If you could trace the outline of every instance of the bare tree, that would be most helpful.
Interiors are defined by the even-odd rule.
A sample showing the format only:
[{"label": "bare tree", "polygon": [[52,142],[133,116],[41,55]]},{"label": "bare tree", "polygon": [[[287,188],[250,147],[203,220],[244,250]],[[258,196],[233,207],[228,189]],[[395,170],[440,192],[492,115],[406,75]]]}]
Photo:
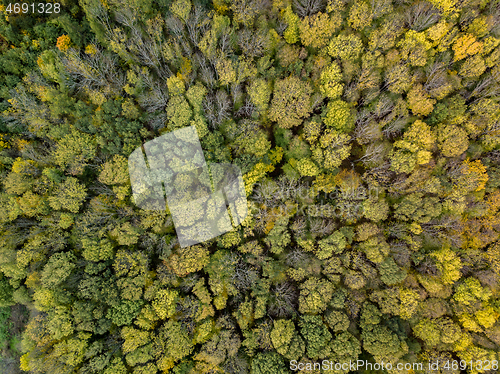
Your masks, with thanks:
[{"label": "bare tree", "polygon": [[495,97],[500,95],[500,85],[496,82],[500,81],[500,70],[496,69],[491,71],[487,76],[480,80],[472,92],[470,93],[469,98],[476,98],[470,103],[474,103],[478,101],[483,98],[491,97]]},{"label": "bare tree", "polygon": [[368,146],[363,157],[362,157],[357,161],[362,161],[365,165],[370,164],[374,164],[372,163],[378,164],[382,162],[384,158],[385,154],[385,148],[383,144],[381,143],[372,143],[368,145]]},{"label": "bare tree", "polygon": [[243,54],[244,54],[250,57],[259,57],[263,55],[265,46],[266,44],[267,34],[263,32],[256,32],[247,28],[242,28],[238,33],[238,44],[242,50]]},{"label": "bare tree", "polygon": [[201,5],[196,4],[193,11],[190,14],[186,22],[186,28],[191,41],[193,45],[197,46],[202,36],[209,30],[210,26],[210,20],[207,16],[205,11]]},{"label": "bare tree", "polygon": [[140,94],[138,98],[138,101],[142,108],[143,108],[149,113],[154,113],[158,111],[162,111],[165,109],[168,102],[169,96],[166,90],[160,86],[156,85]]},{"label": "bare tree", "polygon": [[287,282],[283,282],[271,287],[270,293],[269,314],[272,316],[280,318],[282,317],[291,316],[298,307],[297,302],[298,294],[296,289],[291,283]]},{"label": "bare tree", "polygon": [[408,27],[419,32],[424,30],[431,26],[439,20],[441,16],[439,10],[430,3],[426,1],[420,1],[407,9],[406,14],[406,23]]},{"label": "bare tree", "polygon": [[326,5],[326,1],[322,0],[294,0],[293,3],[294,10],[296,14],[303,18],[312,15],[321,11],[325,10]]},{"label": "bare tree", "polygon": [[9,102],[12,108],[8,111],[2,113],[2,117],[6,123],[7,127],[20,129],[29,137],[34,137],[36,132],[50,125],[55,121],[51,119],[49,107],[45,103],[41,103],[36,97],[28,92],[21,84],[15,89],[10,90],[10,95],[11,99]]},{"label": "bare tree", "polygon": [[106,53],[97,48],[95,54],[82,54],[78,51],[73,49],[68,51],[65,55],[60,58],[71,80],[67,85],[79,91],[86,90],[98,90],[106,95],[115,94],[120,92],[125,84],[126,78],[122,70],[118,65],[118,60],[116,54]]},{"label": "bare tree", "polygon": [[390,0],[371,0],[370,3],[373,15],[375,19],[380,17],[392,11],[392,1]]},{"label": "bare tree", "polygon": [[218,90],[215,95],[214,100],[217,108],[216,113],[216,118],[213,124],[214,128],[221,124],[225,120],[230,118],[230,113],[232,109],[231,101],[228,94],[223,90]]},{"label": "bare tree", "polygon": [[447,67],[445,63],[441,61],[436,61],[426,69],[426,80],[424,84],[424,88],[427,92],[431,92],[431,91],[443,86],[447,84],[447,78],[446,69]]},{"label": "bare tree", "polygon": [[201,79],[209,89],[215,89],[217,81],[216,76],[216,72],[214,66],[207,59],[204,55],[200,53],[196,53],[193,58],[193,59],[198,67],[200,72],[199,74]]},{"label": "bare tree", "polygon": [[492,161],[498,165],[500,165],[500,150],[494,150],[487,153],[487,157],[491,159]]},{"label": "bare tree", "polygon": [[382,132],[386,138],[391,139],[392,139],[401,135],[402,131],[405,127],[407,122],[407,119],[402,116],[398,117],[383,128]]},{"label": "bare tree", "polygon": [[240,118],[243,117],[248,117],[246,118],[252,117],[253,114],[256,109],[255,105],[253,103],[250,98],[250,97],[247,96],[244,103],[238,110],[235,114],[235,116]]}]

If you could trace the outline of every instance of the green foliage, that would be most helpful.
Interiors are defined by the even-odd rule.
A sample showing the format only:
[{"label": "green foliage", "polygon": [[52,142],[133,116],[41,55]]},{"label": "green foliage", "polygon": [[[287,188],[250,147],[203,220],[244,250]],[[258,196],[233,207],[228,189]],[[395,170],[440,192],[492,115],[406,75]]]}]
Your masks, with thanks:
[{"label": "green foliage", "polygon": [[252,363],[250,374],[273,374],[275,373],[280,374],[284,374],[288,372],[286,367],[280,355],[273,352],[269,353],[261,353],[257,354]]},{"label": "green foliage", "polygon": [[301,333],[304,338],[306,345],[306,352],[309,358],[315,359],[327,357],[330,352],[329,342],[331,341],[332,336],[325,324],[324,326],[321,316],[304,315],[299,322]]},{"label": "green foliage", "polygon": [[45,266],[41,274],[41,282],[43,286],[48,288],[55,289],[60,286],[61,283],[65,281],[65,279],[69,277],[72,271],[76,266],[74,262],[76,261],[76,257],[71,253],[63,253],[56,253],[50,257]]}]

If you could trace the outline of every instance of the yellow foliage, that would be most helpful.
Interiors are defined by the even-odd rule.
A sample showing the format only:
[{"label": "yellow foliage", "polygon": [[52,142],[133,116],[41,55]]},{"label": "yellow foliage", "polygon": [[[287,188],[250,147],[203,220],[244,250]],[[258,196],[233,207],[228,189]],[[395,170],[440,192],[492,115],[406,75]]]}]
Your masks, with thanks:
[{"label": "yellow foliage", "polygon": [[478,77],[483,74],[486,69],[485,60],[479,55],[475,55],[471,57],[468,57],[462,65],[459,71],[459,75],[466,77]]},{"label": "yellow foliage", "polygon": [[414,30],[410,30],[405,33],[405,38],[396,45],[401,48],[400,52],[403,59],[407,59],[411,65],[416,66],[424,66],[427,61],[427,51],[432,48],[432,44],[426,39],[424,32],[417,32]]},{"label": "yellow foliage", "polygon": [[91,55],[95,55],[98,51],[95,45],[94,44],[90,44],[85,47],[85,53]]},{"label": "yellow foliage", "polygon": [[453,26],[453,24],[447,22],[443,19],[438,23],[432,26],[428,29],[425,32],[427,36],[427,38],[433,41],[434,45],[438,45],[440,40],[446,35]]},{"label": "yellow foliage", "polygon": [[192,5],[190,0],[175,0],[170,6],[170,11],[182,20],[186,21],[189,15],[191,8]]},{"label": "yellow foliage", "polygon": [[366,27],[370,25],[373,19],[373,14],[369,6],[366,2],[362,1],[356,1],[351,7],[349,13],[348,22],[351,27],[356,30],[361,30]]},{"label": "yellow foliage", "polygon": [[67,35],[63,35],[57,38],[56,46],[59,50],[63,52],[67,50],[71,47],[71,40],[69,36]]},{"label": "yellow foliage", "polygon": [[0,151],[1,149],[5,149],[10,148],[10,146],[8,142],[4,140],[6,139],[5,138],[3,134],[0,134]]},{"label": "yellow foliage", "polygon": [[430,95],[424,91],[423,86],[420,84],[415,86],[409,91],[407,96],[409,108],[411,109],[414,114],[425,116],[429,114],[433,111],[433,107],[436,102],[436,100],[430,98]]},{"label": "yellow foliage", "polygon": [[470,25],[468,26],[467,31],[472,34],[473,34],[479,38],[481,38],[488,34],[489,30],[491,29],[494,23],[493,22],[492,16],[484,16],[484,15],[474,19]]},{"label": "yellow foliage", "polygon": [[495,311],[496,310],[492,307],[488,305],[484,308],[476,312],[475,315],[479,324],[485,327],[485,328],[489,328],[493,326],[498,318],[499,317],[499,313]]},{"label": "yellow foliage", "polygon": [[470,34],[464,34],[456,40],[451,49],[454,51],[454,61],[458,61],[468,56],[483,52],[482,51],[483,43],[478,41],[474,35]]},{"label": "yellow foliage", "polygon": [[300,38],[303,45],[315,48],[321,48],[325,46],[334,32],[339,28],[342,20],[339,14],[328,15],[320,12],[305,18],[300,21],[298,25],[300,34]]},{"label": "yellow foliage", "polygon": [[429,0],[432,4],[443,11],[445,15],[451,14],[452,13],[458,11],[456,4],[457,4],[457,0]]},{"label": "yellow foliage", "polygon": [[463,183],[471,182],[468,184],[476,186],[475,191],[479,191],[485,188],[486,183],[489,178],[487,172],[487,167],[482,164],[481,160],[469,161],[468,157],[463,163],[462,174],[465,180]]},{"label": "yellow foliage", "polygon": [[220,59],[216,64],[216,69],[219,76],[219,80],[222,85],[228,85],[236,81],[236,72],[231,61],[226,59]]},{"label": "yellow foliage", "polygon": [[30,175],[34,173],[37,169],[33,160],[24,160],[19,157],[17,157],[12,166],[12,170],[14,173],[21,174],[26,174]]},{"label": "yellow foliage", "polygon": [[289,5],[284,9],[282,11],[282,15],[288,25],[283,35],[284,38],[287,43],[292,44],[296,43],[299,39],[299,18],[293,11],[291,5]]}]

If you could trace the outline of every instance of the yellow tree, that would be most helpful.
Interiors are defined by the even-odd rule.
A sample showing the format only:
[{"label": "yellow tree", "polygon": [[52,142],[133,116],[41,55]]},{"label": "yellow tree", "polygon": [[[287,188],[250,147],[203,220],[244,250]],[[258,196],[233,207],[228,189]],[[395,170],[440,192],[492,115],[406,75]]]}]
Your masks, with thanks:
[{"label": "yellow tree", "polygon": [[432,45],[426,38],[424,32],[417,32],[414,30],[410,30],[405,33],[405,38],[400,41],[397,46],[400,47],[400,50],[402,58],[408,60],[409,63],[414,66],[424,66],[427,61],[427,51],[431,49]]},{"label": "yellow tree", "polygon": [[312,92],[312,87],[308,82],[304,82],[295,76],[290,76],[276,82],[269,112],[270,119],[277,122],[280,127],[285,128],[290,128],[294,126],[298,126],[302,121],[312,110],[310,100],[310,96]]},{"label": "yellow tree", "polygon": [[474,35],[470,34],[464,34],[457,39],[451,48],[454,52],[454,61],[458,61],[468,56],[474,55],[478,53],[482,52],[483,47],[483,43],[478,41]]},{"label": "yellow tree", "polygon": [[313,15],[306,17],[299,22],[298,26],[300,34],[300,39],[303,45],[315,48],[321,48],[326,45],[334,32],[340,27],[341,21],[340,16],[330,15],[320,12]]},{"label": "yellow tree", "polygon": [[436,99],[431,99],[429,94],[424,90],[422,85],[418,84],[411,89],[408,93],[407,99],[409,108],[411,109],[414,114],[419,115],[426,116],[433,111],[433,107],[436,102]]}]

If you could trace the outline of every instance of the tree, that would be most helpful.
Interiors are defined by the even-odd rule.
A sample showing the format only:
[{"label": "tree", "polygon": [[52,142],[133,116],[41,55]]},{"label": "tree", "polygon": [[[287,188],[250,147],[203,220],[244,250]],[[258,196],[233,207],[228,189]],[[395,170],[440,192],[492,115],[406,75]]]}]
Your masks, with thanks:
[{"label": "tree", "polygon": [[85,187],[79,183],[77,179],[72,177],[68,177],[64,182],[60,184],[59,188],[55,196],[49,196],[49,204],[53,209],[58,210],[67,210],[73,213],[77,213],[79,211],[82,204],[87,195],[87,192]]},{"label": "tree", "polygon": [[361,336],[363,344],[363,348],[372,355],[376,362],[382,362],[380,361],[395,363],[404,355],[408,352],[408,346],[406,342],[384,325],[379,324],[381,313],[374,305],[367,303],[364,304],[361,316],[362,321],[361,323],[362,331]]},{"label": "tree", "polygon": [[339,28],[341,21],[340,17],[337,17],[320,12],[313,15],[305,17],[299,21],[298,26],[300,35],[300,39],[303,45],[315,48],[321,48],[325,46],[334,32]]},{"label": "tree", "polygon": [[288,25],[286,29],[283,34],[284,39],[288,44],[292,44],[296,43],[299,39],[299,33],[298,29],[299,23],[299,17],[293,12],[292,8],[289,4],[285,9],[282,10],[282,15],[285,21]]},{"label": "tree", "polygon": [[166,289],[162,289],[164,290],[159,290],[156,294],[152,304],[153,308],[160,319],[164,319],[172,317],[176,311],[176,303],[179,295],[177,291]]},{"label": "tree", "polygon": [[341,132],[349,133],[354,127],[355,117],[353,111],[349,106],[349,104],[341,100],[335,100],[329,102],[327,108],[326,116],[324,120],[325,124],[329,127],[331,127]]},{"label": "tree", "polygon": [[191,10],[191,6],[192,6],[191,2],[188,0],[175,0],[170,6],[170,11],[178,17],[185,22],[187,22],[186,21]]},{"label": "tree", "polygon": [[341,82],[342,80],[342,76],[340,68],[337,63],[333,62],[321,72],[320,80],[321,84],[320,89],[322,94],[331,99],[335,99],[341,96],[344,86]]},{"label": "tree", "polygon": [[119,326],[130,325],[132,321],[139,313],[142,305],[142,301],[133,301],[125,300],[109,309],[106,315],[115,325]]},{"label": "tree", "polygon": [[454,125],[440,125],[436,130],[436,137],[438,142],[438,146],[444,156],[449,157],[456,157],[462,154],[466,151],[469,146],[469,140],[466,131],[459,127]]},{"label": "tree", "polygon": [[433,111],[433,106],[436,102],[436,100],[430,98],[428,94],[424,91],[422,85],[416,85],[409,91],[407,96],[409,107],[415,115],[419,115],[426,116]]},{"label": "tree", "polygon": [[320,140],[319,145],[320,147],[313,148],[312,153],[312,159],[318,163],[323,165],[326,169],[334,169],[339,167],[343,160],[350,156],[351,144],[350,145],[351,138],[349,135],[332,129],[328,129],[324,133]]},{"label": "tree", "polygon": [[433,348],[443,344],[452,344],[461,338],[461,330],[459,326],[453,322],[450,318],[445,317],[434,320],[426,319],[421,320],[413,329],[414,332],[417,337],[423,340],[428,348]]},{"label": "tree", "polygon": [[269,101],[271,93],[270,85],[266,81],[262,79],[256,79],[250,84],[248,92],[250,97],[252,101],[260,112],[265,112],[268,106]]},{"label": "tree", "polygon": [[349,11],[348,23],[353,29],[357,30],[361,30],[370,25],[373,19],[373,14],[369,6],[366,2],[362,1],[356,1],[351,7]]},{"label": "tree", "polygon": [[[346,331],[335,336],[331,343],[331,353],[328,357],[329,361],[337,363],[352,362],[356,361],[361,353],[361,344],[359,340],[353,335]],[[341,372],[346,373],[350,371],[342,369]]]},{"label": "tree", "polygon": [[342,311],[332,310],[326,316],[325,320],[330,329],[334,332],[339,332],[346,331],[350,324],[348,316],[344,313]]},{"label": "tree", "polygon": [[328,47],[328,53],[333,57],[339,58],[348,61],[357,60],[359,56],[363,49],[363,44],[360,38],[355,34],[341,34],[337,36],[332,38]]},{"label": "tree", "polygon": [[192,117],[192,111],[188,103],[184,97],[180,96],[173,96],[170,100],[166,108],[167,117],[171,123],[170,127],[172,130],[180,128],[187,126]]},{"label": "tree", "polygon": [[309,83],[303,82],[293,75],[276,82],[269,112],[270,119],[278,123],[281,128],[289,128],[297,126],[301,123],[303,118],[307,116],[311,111],[310,97],[312,89]]},{"label": "tree", "polygon": [[96,156],[96,147],[95,142],[90,135],[77,131],[74,128],[71,133],[66,135],[61,139],[59,141],[56,149],[53,155],[55,163],[61,167],[65,168],[69,168],[69,172],[73,175],[80,175],[83,171],[87,161]]},{"label": "tree", "polygon": [[55,289],[70,276],[71,272],[75,269],[76,265],[76,257],[72,253],[68,252],[54,253],[47,262],[45,266],[41,275],[41,282],[43,286],[51,289]]},{"label": "tree", "polygon": [[385,239],[378,236],[373,236],[365,241],[359,244],[359,248],[365,253],[367,258],[371,261],[375,263],[381,263],[386,258],[389,253],[390,248]]},{"label": "tree", "polygon": [[454,61],[458,61],[464,58],[481,52],[483,48],[483,44],[477,40],[475,36],[470,34],[465,34],[456,39],[456,40],[452,47],[454,54]]},{"label": "tree", "polygon": [[299,310],[302,313],[317,314],[322,312],[325,310],[328,303],[331,299],[333,295],[333,286],[329,281],[315,277],[311,277],[300,285]]},{"label": "tree", "polygon": [[279,354],[285,355],[288,350],[288,347],[291,341],[294,336],[295,327],[292,321],[288,320],[275,320],[274,322],[273,329],[270,336],[274,347]]},{"label": "tree", "polygon": [[408,61],[411,65],[416,66],[424,66],[427,61],[427,51],[431,49],[432,47],[431,43],[427,41],[426,37],[424,32],[417,32],[414,30],[408,30],[405,34],[405,38],[400,41],[397,45],[400,49],[402,58]]},{"label": "tree", "polygon": [[196,245],[183,248],[181,248],[178,252],[171,255],[168,260],[168,265],[177,276],[183,277],[191,273],[196,272],[200,270],[209,263],[209,256],[207,248],[200,245]]},{"label": "tree", "polygon": [[390,286],[400,283],[407,277],[407,272],[403,269],[399,268],[398,266],[392,258],[388,257],[382,262],[378,266],[381,279],[384,283]]},{"label": "tree", "polygon": [[442,208],[438,198],[434,197],[429,197],[423,198],[423,193],[414,193],[404,197],[401,203],[395,205],[395,210],[394,214],[396,218],[405,221],[413,220],[419,223],[428,223],[431,219],[440,215]]},{"label": "tree", "polygon": [[160,329],[158,336],[155,337],[153,345],[153,349],[156,355],[161,355],[161,359],[157,360],[157,365],[160,370],[168,370],[173,367],[176,362],[191,354],[194,347],[190,337],[186,329],[180,322],[169,319]]},{"label": "tree", "polygon": [[333,234],[326,238],[319,241],[318,244],[318,248],[316,252],[316,256],[320,259],[323,260],[332,256],[333,254],[338,255],[342,253],[347,246],[347,241],[345,237],[341,231],[335,231]]},{"label": "tree", "polygon": [[478,77],[482,75],[486,70],[486,66],[483,58],[478,55],[474,55],[476,56],[469,57],[463,62],[460,68],[459,73],[461,76],[470,78],[471,77]]},{"label": "tree", "polygon": [[227,300],[230,295],[237,295],[237,290],[232,281],[235,270],[235,266],[237,262],[236,258],[228,252],[221,250],[212,255],[209,264],[205,267],[205,271],[209,274],[209,284],[211,289],[215,296],[213,301],[216,308],[221,310],[226,304]]},{"label": "tree", "polygon": [[268,353],[258,353],[252,361],[251,369],[250,374],[272,374],[276,373],[279,374],[283,374],[287,373],[286,367],[283,361],[279,355],[273,352]]},{"label": "tree", "polygon": [[313,359],[323,358],[328,357],[330,350],[329,344],[331,340],[332,336],[327,327],[324,325],[320,316],[307,315],[303,315],[299,321],[300,331],[306,343],[306,348],[307,356]]},{"label": "tree", "polygon": [[435,144],[435,136],[432,132],[430,127],[424,121],[416,120],[405,133],[403,139],[395,142],[394,147],[400,149],[395,152],[390,168],[396,171],[409,173],[414,169],[416,165],[420,165],[428,163],[432,155],[431,151]]},{"label": "tree", "polygon": [[370,198],[363,201],[363,214],[366,218],[371,220],[375,222],[378,222],[387,218],[389,213],[389,206],[384,198],[377,200],[373,198]]}]

